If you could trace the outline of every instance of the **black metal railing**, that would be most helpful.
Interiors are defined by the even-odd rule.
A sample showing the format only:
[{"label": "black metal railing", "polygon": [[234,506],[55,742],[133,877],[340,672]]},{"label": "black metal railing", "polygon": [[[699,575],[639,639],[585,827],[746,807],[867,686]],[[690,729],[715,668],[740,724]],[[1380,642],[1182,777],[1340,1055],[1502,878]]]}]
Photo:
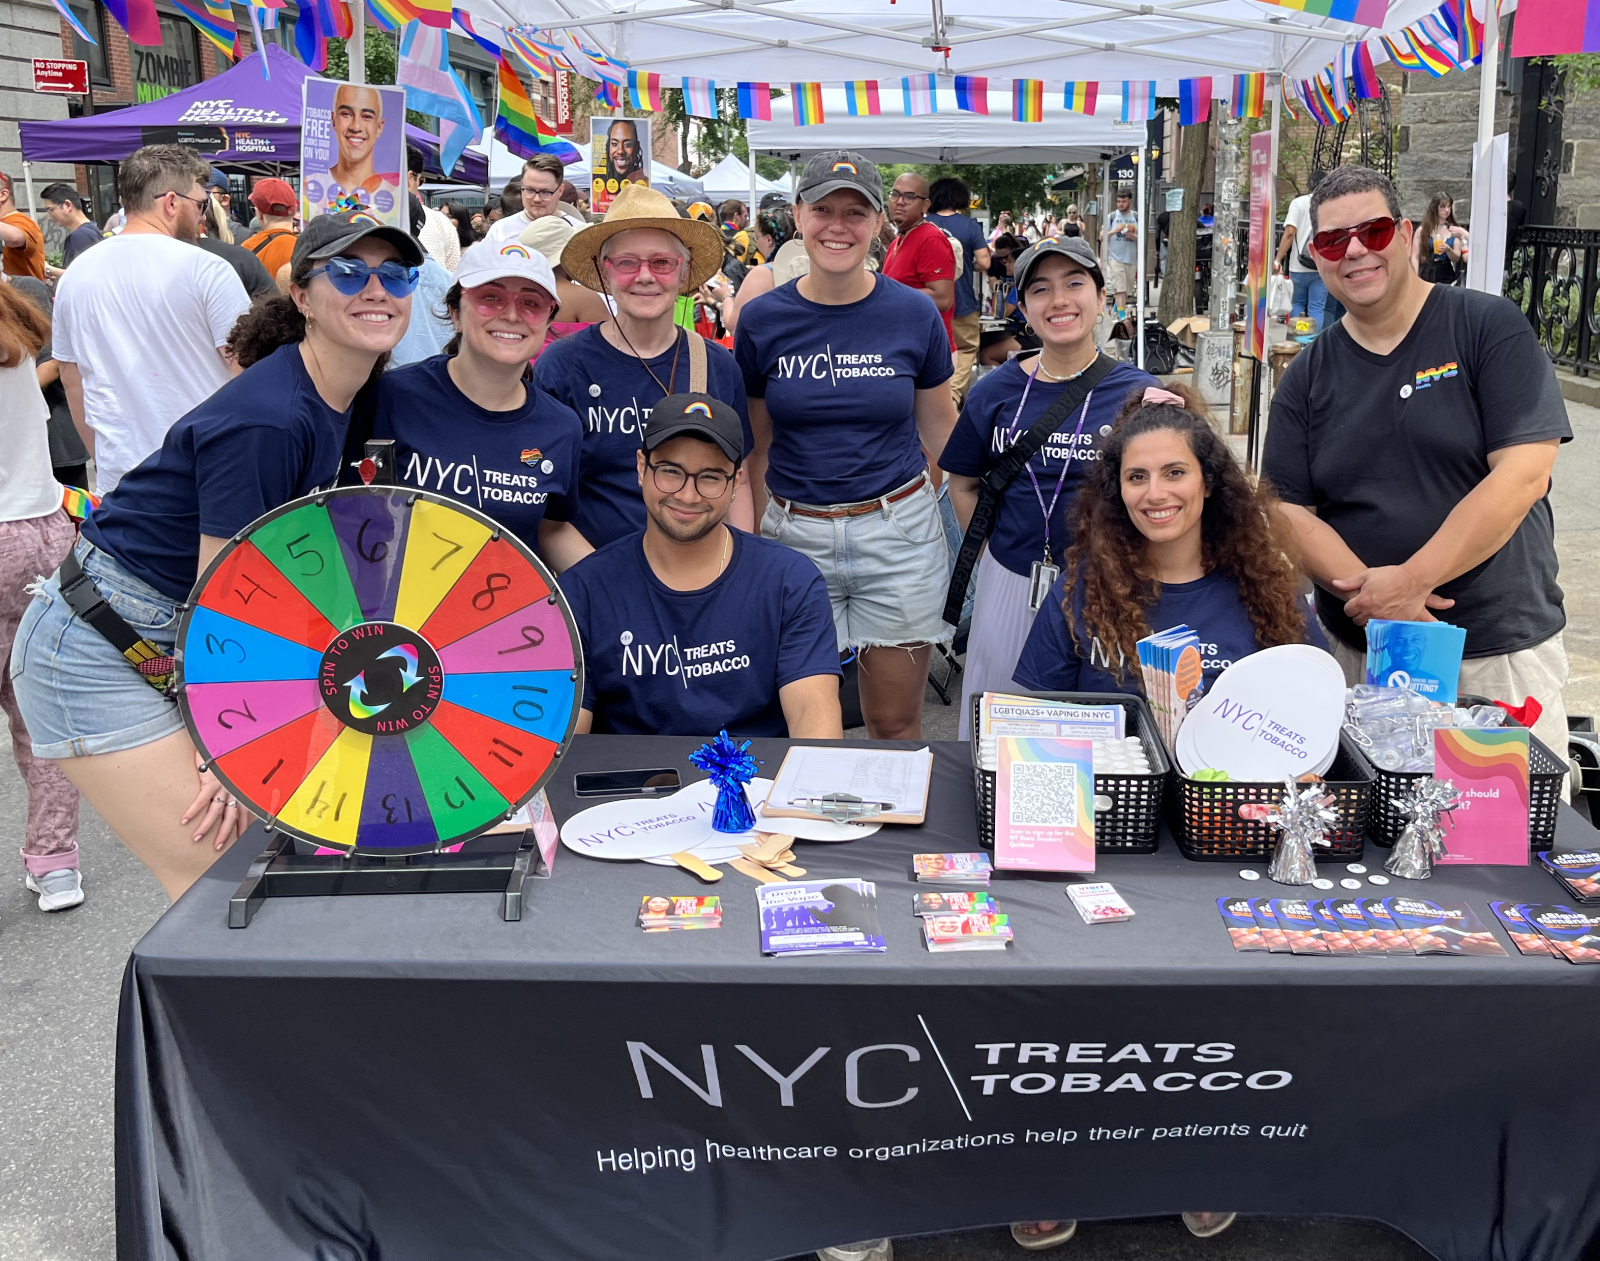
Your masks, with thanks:
[{"label": "black metal railing", "polygon": [[1524,311],[1551,359],[1583,376],[1600,371],[1600,283],[1596,283],[1600,262],[1600,230],[1544,226],[1524,226],[1517,232],[1501,292]]}]

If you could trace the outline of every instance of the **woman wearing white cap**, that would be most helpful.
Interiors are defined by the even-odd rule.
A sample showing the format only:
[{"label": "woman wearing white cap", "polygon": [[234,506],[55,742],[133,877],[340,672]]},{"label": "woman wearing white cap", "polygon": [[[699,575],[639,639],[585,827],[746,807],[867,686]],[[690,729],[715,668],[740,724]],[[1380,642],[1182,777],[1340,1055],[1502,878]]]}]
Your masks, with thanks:
[{"label": "woman wearing white cap", "polygon": [[468,248],[444,301],[456,334],[443,354],[385,374],[378,386],[371,436],[394,439],[397,481],[454,498],[482,511],[533,547],[559,573],[593,550],[571,521],[576,509],[582,429],[576,413],[532,384],[528,365],[543,348],[558,302],[556,281],[545,257],[518,243],[482,242]]}]

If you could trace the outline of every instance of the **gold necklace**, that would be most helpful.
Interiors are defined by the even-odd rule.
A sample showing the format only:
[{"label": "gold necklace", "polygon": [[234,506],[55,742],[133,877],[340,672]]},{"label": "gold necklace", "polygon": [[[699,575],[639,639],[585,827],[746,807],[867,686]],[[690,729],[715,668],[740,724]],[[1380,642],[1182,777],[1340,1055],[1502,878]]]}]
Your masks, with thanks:
[{"label": "gold necklace", "polygon": [[725,541],[722,559],[719,565],[719,578],[725,570],[731,557],[732,535],[730,530],[724,525],[725,537]]}]

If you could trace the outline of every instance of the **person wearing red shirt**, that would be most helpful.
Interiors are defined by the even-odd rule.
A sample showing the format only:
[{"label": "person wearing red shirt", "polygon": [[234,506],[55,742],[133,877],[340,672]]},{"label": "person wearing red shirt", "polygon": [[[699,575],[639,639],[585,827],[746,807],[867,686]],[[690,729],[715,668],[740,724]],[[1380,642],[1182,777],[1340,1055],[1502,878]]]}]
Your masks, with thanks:
[{"label": "person wearing red shirt", "polygon": [[949,238],[925,217],[930,200],[928,182],[920,175],[905,173],[897,179],[889,196],[889,213],[899,233],[890,247],[882,269],[884,275],[928,295],[941,315],[953,354],[956,348],[953,325],[955,269],[954,253]]}]

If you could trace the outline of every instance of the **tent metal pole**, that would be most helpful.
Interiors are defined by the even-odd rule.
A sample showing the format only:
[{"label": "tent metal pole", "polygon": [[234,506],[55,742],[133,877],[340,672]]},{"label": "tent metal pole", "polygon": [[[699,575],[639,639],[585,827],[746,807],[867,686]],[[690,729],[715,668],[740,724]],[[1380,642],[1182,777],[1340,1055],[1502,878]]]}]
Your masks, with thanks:
[{"label": "tent metal pole", "polygon": [[348,71],[351,83],[362,84],[367,83],[364,39],[366,22],[365,0],[355,0],[349,6],[352,22],[352,33],[347,43]]},{"label": "tent metal pole", "polygon": [[1136,364],[1142,371],[1145,366],[1145,345],[1143,331],[1145,304],[1146,258],[1146,206],[1148,151],[1146,143],[1141,142],[1137,156],[1137,194],[1138,210],[1136,268],[1136,305],[1135,344]]},{"label": "tent metal pole", "polygon": [[752,241],[755,218],[759,201],[754,150],[747,146],[747,155],[749,163],[750,183],[750,200],[747,208],[746,221],[747,227],[750,231]]},{"label": "tent metal pole", "polygon": [[33,183],[31,173],[31,163],[25,160],[23,164],[25,186],[27,201],[27,208],[26,213],[32,218],[35,214],[35,203]]},{"label": "tent metal pole", "polygon": [[[1479,92],[1477,138],[1478,152],[1487,156],[1494,136],[1499,53],[1499,24],[1495,5],[1491,4],[1484,26]],[[1473,214],[1477,213],[1478,207],[1473,205]]]}]

